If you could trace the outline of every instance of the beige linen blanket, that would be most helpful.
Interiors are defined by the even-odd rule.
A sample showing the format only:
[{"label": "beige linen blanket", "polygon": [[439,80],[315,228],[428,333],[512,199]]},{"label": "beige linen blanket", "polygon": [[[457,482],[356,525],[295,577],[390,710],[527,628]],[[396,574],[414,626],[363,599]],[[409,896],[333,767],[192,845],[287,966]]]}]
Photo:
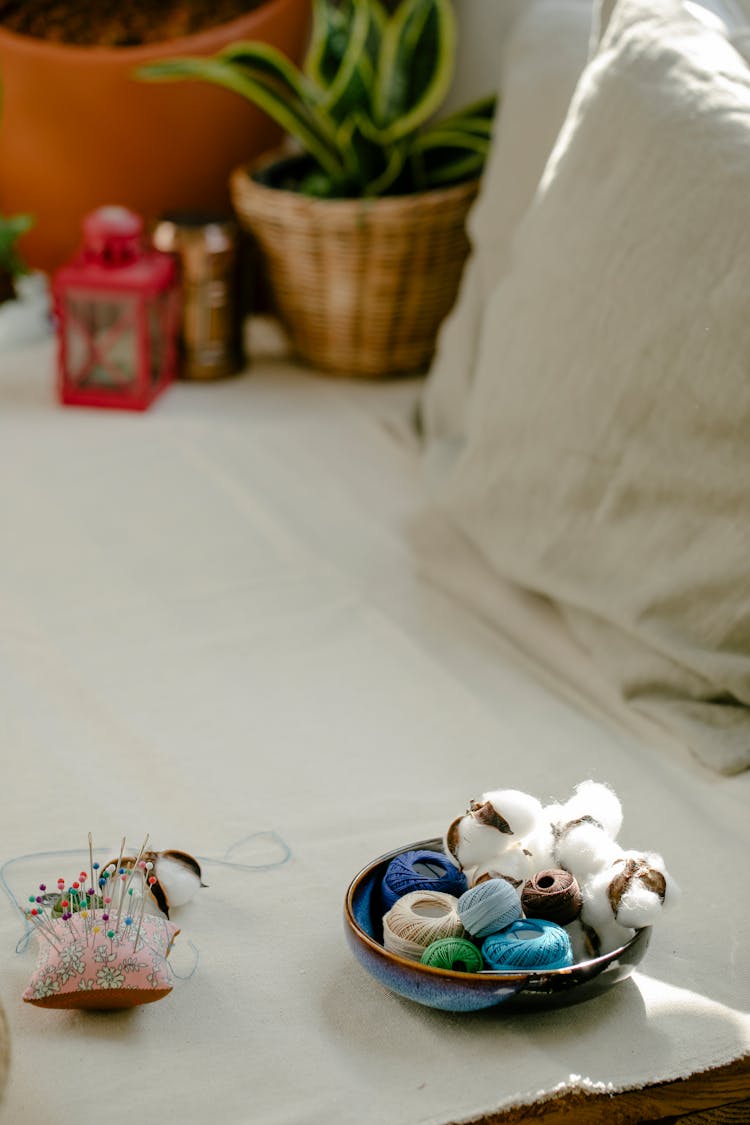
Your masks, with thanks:
[{"label": "beige linen blanket", "polygon": [[[52,398],[51,345],[0,357],[0,861],[33,854],[5,872],[17,896],[73,860],[32,858],[35,853],[84,849],[88,830],[102,848],[116,848],[122,835],[217,858],[250,833],[276,831],[291,850],[287,863],[256,872],[206,864],[208,888],[174,916],[182,927],[174,992],[158,1004],[114,1015],[41,1011],[20,1002],[34,955],[14,952],[23,925],[4,897],[0,899],[0,1000],[10,1027],[12,1062],[1,1118],[10,1125],[117,1125],[132,1120],[275,1125],[424,1125],[460,1121],[569,1087],[623,1089],[731,1061],[750,1047],[746,953],[747,907],[735,891],[744,879],[749,775],[721,779],[674,751],[608,727],[549,690],[494,632],[417,577],[405,531],[421,501],[417,455],[401,437],[418,385],[344,386],[301,374],[280,359],[259,360],[247,376],[216,386],[177,385],[145,416],[59,409]],[[366,861],[390,848],[435,834],[481,789],[509,784],[551,799],[589,775],[612,783],[625,804],[624,842],[663,850],[684,893],[679,906],[654,937],[640,973],[605,996],[574,1009],[544,1014],[450,1016],[398,999],[370,979],[345,949],[341,914],[347,882]],[[234,857],[250,865],[276,856],[249,845]]]}]

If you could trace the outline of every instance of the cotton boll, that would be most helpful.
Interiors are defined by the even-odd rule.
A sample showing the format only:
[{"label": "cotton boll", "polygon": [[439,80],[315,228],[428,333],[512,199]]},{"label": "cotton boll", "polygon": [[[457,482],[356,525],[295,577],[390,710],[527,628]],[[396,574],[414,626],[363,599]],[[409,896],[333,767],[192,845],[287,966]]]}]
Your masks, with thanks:
[{"label": "cotton boll", "polygon": [[581,886],[583,904],[580,918],[583,924],[593,930],[599,942],[599,953],[606,953],[627,943],[635,932],[616,921],[609,895],[610,883],[612,876],[611,870],[607,869],[594,875]]},{"label": "cotton boll", "polygon": [[617,839],[622,823],[622,808],[619,798],[609,786],[592,780],[584,780],[576,786],[574,794],[563,806],[564,813],[563,820],[570,821],[587,816],[598,822],[613,840]]},{"label": "cotton boll", "polygon": [[164,892],[169,908],[180,907],[188,902],[202,885],[201,880],[200,868],[195,860],[184,853],[174,852],[163,852],[157,854],[154,861],[154,874]]},{"label": "cotton boll", "polygon": [[480,822],[469,813],[454,820],[447,830],[444,840],[445,852],[451,855],[462,870],[490,862],[503,849],[502,838],[497,828]]},{"label": "cotton boll", "polygon": [[620,848],[603,829],[588,821],[578,822],[573,821],[559,829],[553,848],[554,866],[562,867],[571,872],[580,883],[611,864],[622,854]]},{"label": "cotton boll", "polygon": [[502,878],[514,886],[519,887],[534,874],[535,866],[532,857],[520,844],[514,844],[500,855],[495,857],[487,863],[478,865],[472,872],[468,885],[473,886],[492,878]]},{"label": "cotton boll", "polygon": [[667,871],[662,857],[654,853],[641,853],[629,851],[623,854],[612,866],[608,893],[615,918],[620,924],[637,928],[652,924],[658,920],[667,904],[671,904],[678,896],[678,888]]},{"label": "cotton boll", "polygon": [[581,918],[584,923],[597,931],[615,921],[614,911],[609,896],[609,888],[612,875],[610,870],[598,872],[582,882],[579,880],[583,903],[582,902]]},{"label": "cotton boll", "polygon": [[486,809],[485,815],[492,815],[486,808],[488,804],[499,822],[498,827],[503,834],[523,837],[531,833],[542,821],[543,812],[541,804],[535,797],[517,790],[501,789],[483,793],[481,805],[472,805],[472,814],[480,817]]}]

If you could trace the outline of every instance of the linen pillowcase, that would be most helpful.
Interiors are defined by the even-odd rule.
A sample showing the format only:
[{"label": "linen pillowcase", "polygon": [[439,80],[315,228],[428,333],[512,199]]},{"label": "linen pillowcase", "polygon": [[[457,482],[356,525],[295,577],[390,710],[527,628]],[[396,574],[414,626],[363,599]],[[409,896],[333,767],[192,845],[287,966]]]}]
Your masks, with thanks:
[{"label": "linen pillowcase", "polygon": [[619,0],[598,54],[586,70],[535,199],[515,235],[512,270],[499,283],[488,305],[462,455],[437,483],[437,502],[497,573],[556,602],[571,631],[632,706],[678,735],[704,763],[728,774],[750,766],[750,228],[746,198],[750,176],[750,72],[724,37],[694,19],[678,0]]},{"label": "linen pillowcase", "polygon": [[465,407],[476,363],[481,322],[488,297],[507,268],[510,242],[517,225],[530,203],[565,116],[575,85],[586,63],[591,29],[591,0],[537,0],[526,5],[497,61],[498,81],[502,75],[501,99],[489,158],[478,197],[466,224],[474,251],[465,269],[456,305],[443,324],[422,403],[422,420],[425,431],[433,439],[429,448],[430,457],[451,460],[463,437]]},{"label": "linen pillowcase", "polygon": [[[747,58],[750,47],[750,0],[683,0],[684,8],[696,18],[719,31]],[[617,0],[597,0],[592,29],[592,42],[595,47],[606,31]]]},{"label": "linen pillowcase", "polygon": [[40,935],[37,965],[23,997],[24,1001],[40,1007],[52,1008],[113,1010],[158,1001],[173,989],[167,958],[179,929],[174,923],[147,914],[143,919],[136,951],[133,935],[121,928],[113,939],[108,938],[104,930],[96,934],[86,931],[81,916],[75,915],[69,922],[55,921],[56,947]]}]

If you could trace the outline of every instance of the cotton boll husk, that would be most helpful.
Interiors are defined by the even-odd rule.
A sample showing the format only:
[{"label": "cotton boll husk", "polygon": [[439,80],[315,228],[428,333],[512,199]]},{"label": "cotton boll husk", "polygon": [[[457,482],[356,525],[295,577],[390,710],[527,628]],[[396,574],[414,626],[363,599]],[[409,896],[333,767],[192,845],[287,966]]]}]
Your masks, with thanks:
[{"label": "cotton boll husk", "polygon": [[154,873],[165,893],[170,908],[182,906],[192,899],[201,885],[200,876],[190,867],[176,859],[165,855],[159,855],[156,859],[154,865]]},{"label": "cotton boll husk", "polygon": [[489,802],[498,814],[507,822],[513,836],[518,837],[524,837],[531,833],[541,823],[543,814],[542,806],[538,799],[521,791],[510,789],[500,789],[487,792],[482,795],[482,802]]},{"label": "cotton boll husk", "polygon": [[564,804],[564,820],[569,821],[584,816],[589,816],[598,821],[613,840],[617,839],[622,823],[622,808],[619,798],[609,786],[592,780],[585,780],[577,785],[573,796]]},{"label": "cotton boll husk", "polygon": [[611,864],[622,854],[618,846],[604,830],[586,821],[562,830],[562,834],[555,842],[553,850],[554,858],[554,866],[562,867],[571,872],[580,883]]},{"label": "cotton boll husk", "polygon": [[489,862],[503,849],[502,836],[498,829],[478,822],[475,818],[468,814],[453,821],[446,833],[444,843],[446,854],[451,855],[462,869],[470,868]]},{"label": "cotton boll husk", "polygon": [[476,866],[471,873],[471,878],[467,876],[470,886],[474,886],[483,881],[490,878],[503,878],[515,885],[522,884],[533,875],[536,869],[532,856],[528,854],[520,844],[515,844],[502,853],[486,863]]}]

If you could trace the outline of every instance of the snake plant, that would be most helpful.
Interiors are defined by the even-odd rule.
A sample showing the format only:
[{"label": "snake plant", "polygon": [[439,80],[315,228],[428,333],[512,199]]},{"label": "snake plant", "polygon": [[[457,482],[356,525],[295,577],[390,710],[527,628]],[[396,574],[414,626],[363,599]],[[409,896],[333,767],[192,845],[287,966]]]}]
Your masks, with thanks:
[{"label": "snake plant", "polygon": [[440,121],[433,120],[448,91],[453,75],[456,40],[455,18],[451,0],[403,0],[390,15],[378,0],[314,0],[312,37],[302,70],[272,46],[257,42],[239,42],[208,58],[185,57],[159,61],[139,69],[138,77],[152,81],[194,79],[209,81],[234,91],[260,107],[297,141],[306,156],[306,170],[295,188],[322,197],[362,197],[423,191],[477,177],[482,171],[489,144],[496,98],[490,96]]},{"label": "snake plant", "polygon": [[14,279],[27,272],[25,265],[18,252],[16,244],[21,235],[31,227],[32,221],[29,216],[21,215],[6,217],[0,214],[0,302],[15,297]]}]

